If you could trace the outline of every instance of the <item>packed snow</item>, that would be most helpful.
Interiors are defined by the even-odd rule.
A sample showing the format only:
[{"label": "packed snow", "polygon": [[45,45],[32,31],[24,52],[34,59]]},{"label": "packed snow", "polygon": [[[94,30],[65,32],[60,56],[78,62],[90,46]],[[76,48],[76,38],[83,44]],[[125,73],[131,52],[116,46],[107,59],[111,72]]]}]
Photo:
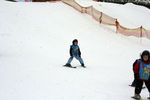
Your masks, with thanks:
[{"label": "packed snow", "polygon": [[[150,40],[143,38],[137,38],[132,36],[128,37],[120,34],[116,34],[115,27],[111,27],[106,25],[100,24],[94,20],[91,16],[79,12],[67,5],[61,2],[52,3],[48,2],[42,3],[32,3],[0,1],[0,74],[0,100],[133,100],[130,98],[134,93],[134,89],[128,86],[133,81],[132,63],[138,58],[143,50],[150,50]],[[79,62],[74,59],[72,65],[78,67],[74,69],[62,67],[67,61],[69,57],[69,48],[74,38],[78,39],[83,59],[87,68],[81,68]],[[145,11],[145,7],[140,7],[141,10],[137,10],[134,16],[137,14],[138,17],[131,18],[122,16],[122,13],[117,12],[118,18],[122,19],[120,23],[124,23],[130,27],[130,20],[134,18],[134,21],[139,20],[139,18],[148,16],[148,14],[140,11]],[[133,4],[127,4],[122,8],[131,11]],[[148,92],[145,88],[141,94],[144,99],[148,96]],[[102,3],[101,5],[106,7],[100,9],[106,10],[111,8],[113,6],[106,5]],[[148,25],[145,19],[140,25]],[[106,13],[112,13],[116,14],[115,10]],[[137,5],[134,9],[140,9]],[[91,1],[86,0],[89,4]]]},{"label": "packed snow", "polygon": [[150,15],[150,10],[148,8],[141,6],[130,3],[125,4],[123,5],[110,3],[100,2],[96,3],[98,2],[91,1],[89,0],[88,2],[85,0],[75,0],[83,6],[92,6],[98,10],[112,17],[117,19],[120,23],[122,25],[127,28],[137,28],[141,26],[142,26],[148,30],[150,30],[150,25],[149,21]]}]

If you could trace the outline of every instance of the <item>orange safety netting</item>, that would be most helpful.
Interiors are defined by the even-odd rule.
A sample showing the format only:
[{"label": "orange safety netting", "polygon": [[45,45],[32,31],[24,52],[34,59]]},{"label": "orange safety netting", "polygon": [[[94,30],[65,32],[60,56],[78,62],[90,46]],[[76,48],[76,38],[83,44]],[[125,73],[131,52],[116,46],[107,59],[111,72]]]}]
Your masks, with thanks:
[{"label": "orange safety netting", "polygon": [[117,32],[118,32],[124,35],[128,36],[132,36],[141,37],[142,36],[141,33],[141,27],[139,28],[133,29],[129,29],[124,27],[119,24],[117,26]]},{"label": "orange safety netting", "polygon": [[109,16],[103,13],[102,12],[102,17],[100,19],[100,23],[103,23],[104,24],[116,26],[116,19]]},{"label": "orange safety netting", "polygon": [[85,11],[84,12],[92,16],[92,12],[93,8],[92,6],[88,7],[85,7]]},{"label": "orange safety netting", "polygon": [[104,13],[99,11],[100,10],[96,10],[93,6],[85,7],[84,7],[79,4],[74,0],[60,0],[63,2],[71,6],[82,13],[86,13],[90,15],[97,21],[103,24],[116,26],[116,32],[118,32],[124,35],[129,36],[144,37],[148,38],[149,40],[150,38],[150,31],[145,29],[142,27],[137,28],[135,29],[131,29],[124,27],[119,24],[120,23],[116,21],[118,20],[110,16],[108,16],[108,15]]},{"label": "orange safety netting", "polygon": [[77,10],[81,12],[82,12],[82,9],[80,5],[73,0],[63,0],[61,1],[69,5],[70,6],[71,6]]},{"label": "orange safety netting", "polygon": [[86,13],[92,16],[92,12],[93,8],[92,6],[88,7],[84,7],[83,9],[83,13]]},{"label": "orange safety netting", "polygon": [[97,2],[99,1],[97,0],[92,0]]},{"label": "orange safety netting", "polygon": [[142,29],[142,37],[146,37],[146,38],[150,39],[150,31],[143,28]]},{"label": "orange safety netting", "polygon": [[102,16],[101,12],[97,10],[94,8],[92,10],[92,16],[96,21],[100,22],[100,17]]}]

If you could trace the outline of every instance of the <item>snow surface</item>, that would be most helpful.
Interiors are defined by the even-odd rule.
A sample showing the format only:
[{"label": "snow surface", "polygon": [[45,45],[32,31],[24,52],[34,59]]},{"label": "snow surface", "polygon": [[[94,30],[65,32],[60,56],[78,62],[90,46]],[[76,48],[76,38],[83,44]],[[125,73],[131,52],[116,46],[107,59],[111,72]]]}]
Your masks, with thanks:
[{"label": "snow surface", "polygon": [[[140,39],[135,37],[127,37],[120,34],[115,34],[115,28],[99,24],[99,23],[93,20],[93,18],[86,14],[83,14],[75,10],[71,7],[61,2],[53,3],[45,2],[47,3],[32,3],[14,2],[0,1],[0,73],[0,100],[133,100],[130,98],[134,93],[134,89],[128,86],[133,80],[132,64],[139,56],[142,51],[146,49],[150,51],[150,40],[144,38]],[[76,37],[79,41],[79,45],[82,53],[82,57],[84,61],[87,68],[81,68],[79,62],[73,59],[72,66],[78,66],[77,70],[63,67],[61,66],[66,63],[69,57],[69,48],[72,42]],[[148,95],[147,89],[144,89],[141,94],[145,99]],[[125,24],[128,20],[122,20]],[[137,16],[134,20],[139,20]],[[146,15],[148,13],[143,13]],[[120,14],[121,18],[123,16]],[[112,11],[109,13],[113,13]]]},{"label": "snow surface", "polygon": [[132,28],[137,28],[141,26],[142,26],[148,30],[150,30],[150,22],[149,24],[150,20],[150,10],[148,8],[141,6],[136,5],[131,3],[128,3],[123,5],[110,3],[100,2],[88,1],[89,2],[82,0],[75,0],[78,2],[82,4],[82,6],[92,6],[98,10],[114,18],[118,18],[117,19],[121,25],[125,26],[123,27]]}]

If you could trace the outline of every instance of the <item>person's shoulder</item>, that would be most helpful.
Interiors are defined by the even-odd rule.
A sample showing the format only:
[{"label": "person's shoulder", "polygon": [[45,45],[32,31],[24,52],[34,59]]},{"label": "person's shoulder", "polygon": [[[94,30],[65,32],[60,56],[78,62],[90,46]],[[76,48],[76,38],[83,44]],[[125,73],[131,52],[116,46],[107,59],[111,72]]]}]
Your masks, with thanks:
[{"label": "person's shoulder", "polygon": [[136,59],[136,62],[140,62],[142,60],[140,59]]},{"label": "person's shoulder", "polygon": [[144,61],[141,60],[143,59],[138,59],[137,62],[139,62],[139,63]]},{"label": "person's shoulder", "polygon": [[73,45],[70,45],[70,48],[73,48]]},{"label": "person's shoulder", "polygon": [[143,61],[141,59],[137,59],[136,62],[136,64],[139,64]]}]

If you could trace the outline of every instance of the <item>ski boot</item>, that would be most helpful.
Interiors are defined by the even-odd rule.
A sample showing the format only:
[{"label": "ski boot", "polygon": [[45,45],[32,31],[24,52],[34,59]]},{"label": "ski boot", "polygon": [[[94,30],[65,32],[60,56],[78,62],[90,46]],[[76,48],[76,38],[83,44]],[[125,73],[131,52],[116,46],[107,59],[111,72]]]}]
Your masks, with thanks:
[{"label": "ski boot", "polygon": [[84,64],[81,64],[82,67],[86,68]]},{"label": "ski boot", "polygon": [[72,67],[71,64],[66,64],[63,66]]},{"label": "ski boot", "polygon": [[75,68],[77,67],[72,67],[71,64],[67,64],[65,65],[64,66],[64,67]]},{"label": "ski boot", "polygon": [[133,98],[137,100],[142,100],[141,96],[139,94],[135,94],[132,98]]}]

